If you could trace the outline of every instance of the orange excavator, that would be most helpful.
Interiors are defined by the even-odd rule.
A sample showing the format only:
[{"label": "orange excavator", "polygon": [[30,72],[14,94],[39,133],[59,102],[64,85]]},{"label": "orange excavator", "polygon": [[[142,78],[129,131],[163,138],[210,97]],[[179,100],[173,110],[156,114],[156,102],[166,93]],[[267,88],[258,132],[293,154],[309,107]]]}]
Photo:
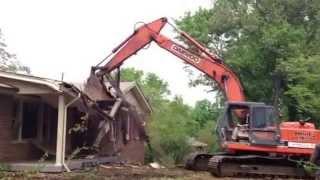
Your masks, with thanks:
[{"label": "orange excavator", "polygon": [[227,100],[224,111],[217,123],[216,131],[221,149],[221,152],[215,154],[201,153],[193,153],[187,160],[185,165],[187,169],[198,170],[207,170],[216,176],[233,176],[241,174],[252,175],[287,176],[294,177],[306,177],[307,173],[303,167],[306,163],[319,165],[319,154],[320,130],[316,129],[314,124],[306,121],[286,122],[279,123],[278,115],[273,107],[259,102],[246,102],[242,84],[238,77],[232,69],[226,65],[222,59],[208,51],[205,47],[184,32],[177,30],[181,37],[185,38],[197,51],[191,51],[160,33],[162,29],[166,24],[170,24],[166,18],[161,18],[150,23],[142,25],[138,28],[126,39],[111,51],[109,62],[101,66],[102,62],[92,68],[96,76],[100,78],[121,66],[124,61],[152,42],[154,42],[162,48],[204,73],[218,84],[220,88],[224,93]]}]

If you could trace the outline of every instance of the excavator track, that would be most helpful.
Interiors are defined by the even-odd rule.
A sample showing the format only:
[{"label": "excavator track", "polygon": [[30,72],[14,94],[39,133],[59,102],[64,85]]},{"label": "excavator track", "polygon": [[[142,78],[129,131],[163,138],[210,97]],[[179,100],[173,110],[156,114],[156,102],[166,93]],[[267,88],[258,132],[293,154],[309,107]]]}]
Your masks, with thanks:
[{"label": "excavator track", "polygon": [[214,156],[211,158],[210,159],[208,163],[208,170],[213,176],[222,177],[220,166],[221,166],[223,159],[224,156]]},{"label": "excavator track", "polygon": [[231,177],[235,176],[239,177],[253,177],[255,178],[260,177],[264,177],[268,176],[274,178],[302,178],[307,179],[312,177],[307,175],[303,168],[298,166],[295,162],[290,161],[285,158],[271,157],[252,155],[235,156],[227,155],[216,155],[209,159],[208,166],[208,170],[213,176],[222,177]]},{"label": "excavator track", "polygon": [[211,158],[218,155],[223,155],[228,154],[224,152],[220,152],[212,154],[211,154],[204,152],[192,152],[194,153],[189,154],[185,160],[185,169],[197,171],[208,171],[208,165],[210,158]]},{"label": "excavator track", "polygon": [[214,155],[205,153],[201,153],[195,152],[197,153],[192,153],[186,158],[185,165],[185,169],[199,171],[207,171],[208,169],[208,165],[209,159]]}]

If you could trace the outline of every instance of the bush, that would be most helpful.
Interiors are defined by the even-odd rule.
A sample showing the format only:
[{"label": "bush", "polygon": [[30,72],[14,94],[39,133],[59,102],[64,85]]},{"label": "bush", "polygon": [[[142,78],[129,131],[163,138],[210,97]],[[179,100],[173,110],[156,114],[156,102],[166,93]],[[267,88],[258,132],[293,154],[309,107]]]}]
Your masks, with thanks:
[{"label": "bush", "polygon": [[202,142],[208,144],[208,151],[214,153],[212,152],[217,152],[219,149],[219,144],[215,130],[216,126],[216,121],[208,121],[202,129],[200,129],[197,135],[197,139]]},{"label": "bush", "polygon": [[187,141],[187,139],[194,130],[195,125],[191,117],[190,108],[183,103],[181,98],[176,98],[172,101],[163,102],[161,106],[158,105],[158,107],[153,114],[152,119],[149,123],[147,128],[150,136],[151,144],[153,151],[153,157],[157,157],[156,161],[157,160],[164,164],[168,166],[172,166],[176,164],[181,163],[185,155],[189,153],[191,149]]}]

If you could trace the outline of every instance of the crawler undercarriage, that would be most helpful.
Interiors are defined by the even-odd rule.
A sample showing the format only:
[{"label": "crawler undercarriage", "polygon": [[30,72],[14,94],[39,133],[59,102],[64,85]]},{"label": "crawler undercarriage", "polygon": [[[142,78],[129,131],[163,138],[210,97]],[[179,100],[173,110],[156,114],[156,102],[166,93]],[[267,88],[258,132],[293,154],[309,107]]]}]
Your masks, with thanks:
[{"label": "crawler undercarriage", "polygon": [[273,157],[261,155],[232,155],[224,153],[211,154],[199,153],[193,153],[187,158],[186,167],[187,169],[199,171],[209,171],[213,175],[219,177],[231,177],[235,176],[239,177],[267,177],[296,178],[312,178],[304,169],[300,161],[291,159],[286,157]]}]

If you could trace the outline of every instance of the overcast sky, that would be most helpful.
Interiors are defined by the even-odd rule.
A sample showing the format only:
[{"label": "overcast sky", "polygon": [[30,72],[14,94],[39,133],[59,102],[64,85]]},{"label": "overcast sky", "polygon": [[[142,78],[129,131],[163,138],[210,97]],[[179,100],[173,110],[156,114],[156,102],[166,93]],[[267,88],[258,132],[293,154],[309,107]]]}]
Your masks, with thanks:
[{"label": "overcast sky", "polygon": [[[45,77],[57,79],[61,79],[61,73],[64,72],[65,76],[64,80],[71,82],[84,82],[89,73],[91,66],[96,64],[108,54],[112,49],[133,32],[134,24],[138,21],[149,22],[164,16],[170,18],[178,18],[183,16],[185,12],[189,11],[194,12],[200,7],[207,8],[211,7],[211,0],[99,0],[53,0],[49,1],[43,0],[30,0],[26,1],[14,0],[0,0],[0,26],[6,42],[11,53],[15,53],[20,61],[31,68],[32,74]],[[188,87],[188,75],[183,69],[183,62],[156,45],[156,44],[152,44],[150,48],[146,50],[142,50],[135,56],[126,61],[123,67],[132,67],[148,72],[153,72],[169,83],[169,87],[173,94],[178,94],[182,96],[187,103],[192,105],[197,100],[205,98],[214,100],[213,95],[205,92],[203,87],[192,88]],[[171,29],[168,26],[162,33],[174,37]]]}]

